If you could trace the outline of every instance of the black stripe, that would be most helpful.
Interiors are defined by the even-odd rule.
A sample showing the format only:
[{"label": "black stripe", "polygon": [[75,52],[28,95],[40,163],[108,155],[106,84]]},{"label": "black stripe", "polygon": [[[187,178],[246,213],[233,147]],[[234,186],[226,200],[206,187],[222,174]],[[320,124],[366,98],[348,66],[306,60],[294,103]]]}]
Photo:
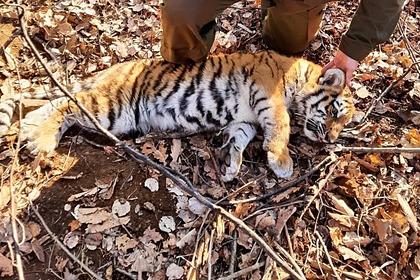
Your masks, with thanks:
[{"label": "black stripe", "polygon": [[312,74],[312,69],[311,68],[307,68],[307,71],[305,73],[305,77],[306,81],[309,81],[310,77],[311,72]]},{"label": "black stripe", "polygon": [[258,109],[257,115],[258,113],[258,116],[265,111],[271,108],[272,107],[267,106],[269,107],[265,107],[259,110]]},{"label": "black stripe", "polygon": [[206,114],[206,121],[210,124],[214,125],[216,127],[220,127],[221,125],[220,121],[219,121],[215,119],[210,111],[207,111]]},{"label": "black stripe", "polygon": [[196,108],[199,113],[200,111],[201,117],[204,117],[205,114],[203,105],[202,100],[203,91],[201,90],[197,93],[196,104]]},{"label": "black stripe", "polygon": [[109,109],[108,114],[108,119],[110,123],[108,130],[110,130],[110,131],[114,128],[115,122],[115,113],[113,105],[113,102],[110,97],[108,100],[108,105]]},{"label": "black stripe", "polygon": [[188,121],[188,122],[197,124],[200,128],[204,128],[204,126],[205,125],[201,124],[200,120],[196,117],[188,115],[185,116],[186,121]]},{"label": "black stripe", "polygon": [[[140,121],[140,104],[139,104],[142,98],[143,93],[144,83],[155,69],[157,67],[158,63],[152,64],[154,63],[152,63],[147,70],[142,72],[141,75],[137,76],[134,83],[131,94],[130,101],[131,106],[134,106],[135,123],[137,128]],[[139,87],[139,90],[136,89]],[[140,88],[139,84],[141,84]]]},{"label": "black stripe", "polygon": [[239,105],[239,104],[236,100],[234,108],[235,115],[236,114],[238,113]]},{"label": "black stripe", "polygon": [[167,109],[167,111],[170,115],[175,123],[179,122],[178,121],[176,117],[175,109],[174,108],[171,108]]},{"label": "black stripe", "polygon": [[199,86],[202,80],[203,76],[206,66],[206,61],[203,61],[198,68],[197,73],[195,79],[196,86]]},{"label": "black stripe", "polygon": [[271,72],[272,78],[274,78],[274,71],[267,57],[266,56],[265,62],[269,68]]},{"label": "black stripe", "polygon": [[97,100],[95,96],[90,95],[91,102],[92,106],[92,110],[94,114],[94,115],[97,119],[99,112],[99,105]]},{"label": "black stripe", "polygon": [[221,94],[216,86],[216,80],[221,76],[222,70],[222,63],[220,58],[218,61],[218,67],[211,80],[209,84],[209,90],[213,99],[216,103],[217,109],[217,113],[220,117],[221,116],[223,108],[224,102],[224,100]]},{"label": "black stripe", "polygon": [[186,89],[184,93],[180,102],[180,111],[184,116],[188,107],[188,98],[196,92],[196,87],[199,87],[203,77],[203,73],[205,69],[205,62],[202,62],[198,68],[197,72],[194,77],[191,77],[191,81],[189,86]]},{"label": "black stripe", "polygon": [[[329,98],[330,97],[326,95],[316,102],[312,104],[311,103],[311,108],[313,108],[317,107],[320,103],[328,100]],[[331,101],[324,107],[328,107],[331,103],[333,101]]]},{"label": "black stripe", "polygon": [[259,58],[258,63],[261,64],[263,59],[264,59],[265,55],[264,57],[264,53],[260,53],[259,56]]},{"label": "black stripe", "polygon": [[244,78],[244,84],[246,84],[250,75],[249,76],[248,68],[247,70],[246,66],[242,66],[241,71],[242,74]]},{"label": "black stripe", "polygon": [[229,123],[233,121],[233,117],[230,110],[228,110],[227,106],[225,109],[226,118],[225,116],[227,123]]},{"label": "black stripe", "polygon": [[165,66],[167,67],[166,68],[159,70],[161,71],[154,82],[153,86],[152,87],[153,91],[157,91],[156,90],[158,86],[162,81],[164,75],[167,74],[168,70],[172,68],[174,66],[170,64]]},{"label": "black stripe", "polygon": [[244,129],[240,127],[238,130],[242,132],[247,138],[249,137],[245,130]]},{"label": "black stripe", "polygon": [[1,118],[0,121],[0,125],[4,125],[4,126],[8,127],[11,125],[7,123],[3,120]]},{"label": "black stripe", "polygon": [[175,81],[171,91],[168,93],[164,100],[165,106],[166,104],[166,103],[173,94],[178,92],[181,82],[184,82],[186,73],[192,68],[192,64],[188,65],[184,65],[182,69],[182,72],[180,73]]},{"label": "black stripe", "polygon": [[[12,118],[13,114],[13,110],[11,110],[12,112],[10,113],[3,108],[0,108],[0,113],[4,113],[5,114],[10,118]],[[11,107],[13,106],[8,106]],[[9,108],[12,109],[14,108]]]},{"label": "black stripe", "polygon": [[[319,89],[313,93],[309,94],[303,98],[303,102],[306,103],[306,101],[310,99],[310,98],[315,96],[316,97],[317,97],[322,94],[324,93],[323,89]],[[296,79],[295,83],[297,84],[298,82]]]},{"label": "black stripe", "polygon": [[120,118],[122,114],[123,106],[123,98],[122,100],[123,92],[121,91],[117,93],[117,101],[118,105],[117,118]]},{"label": "black stripe", "polygon": [[258,103],[268,100],[267,99],[266,97],[261,97],[259,98],[255,101],[253,105],[253,110],[256,106],[257,108]]},{"label": "black stripe", "polygon": [[272,52],[271,51],[267,53],[269,58],[273,61],[274,61],[277,71],[278,72],[279,72],[281,68],[280,65],[279,65],[277,60],[272,56]]},{"label": "black stripe", "polygon": [[163,117],[164,115],[164,113],[160,110],[159,109],[159,104],[160,103],[156,102],[154,104],[155,115],[156,114]]},{"label": "black stripe", "polygon": [[190,84],[184,92],[182,97],[180,101],[179,102],[179,110],[181,114],[185,114],[189,104],[188,100],[188,96],[189,97],[194,94],[195,91],[194,78],[191,78],[191,82]]}]

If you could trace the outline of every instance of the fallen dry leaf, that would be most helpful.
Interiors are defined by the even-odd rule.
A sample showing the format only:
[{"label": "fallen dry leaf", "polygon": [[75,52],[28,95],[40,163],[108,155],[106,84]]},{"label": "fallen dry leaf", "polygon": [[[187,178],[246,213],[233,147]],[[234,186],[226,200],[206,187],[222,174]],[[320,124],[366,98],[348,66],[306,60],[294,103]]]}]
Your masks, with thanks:
[{"label": "fallen dry leaf", "polygon": [[13,269],[13,265],[11,260],[6,257],[2,254],[0,252],[0,276],[5,277],[14,275]]},{"label": "fallen dry leaf", "polygon": [[162,216],[159,222],[159,228],[161,231],[169,233],[175,230],[176,227],[175,224],[174,218],[171,216]]},{"label": "fallen dry leaf", "polygon": [[123,199],[119,199],[115,200],[112,206],[112,213],[117,215],[118,217],[122,217],[126,215],[130,212],[131,206],[129,202]]},{"label": "fallen dry leaf", "polygon": [[337,246],[336,248],[344,259],[344,260],[351,259],[357,261],[363,261],[367,259],[363,256],[348,248],[344,246]]},{"label": "fallen dry leaf", "polygon": [[183,268],[179,266],[174,263],[171,263],[168,267],[166,271],[166,276],[167,276],[169,280],[176,279],[181,279],[184,273],[184,269]]},{"label": "fallen dry leaf", "polygon": [[159,190],[159,183],[157,179],[153,178],[147,178],[144,183],[144,186],[150,190],[151,192],[155,192]]}]

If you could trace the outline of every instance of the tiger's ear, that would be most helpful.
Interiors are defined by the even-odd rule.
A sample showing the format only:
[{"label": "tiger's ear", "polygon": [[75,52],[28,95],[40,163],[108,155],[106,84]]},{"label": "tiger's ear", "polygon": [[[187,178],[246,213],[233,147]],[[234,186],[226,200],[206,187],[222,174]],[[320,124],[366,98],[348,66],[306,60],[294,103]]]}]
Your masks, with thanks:
[{"label": "tiger's ear", "polygon": [[337,68],[332,68],[334,69],[328,69],[324,74],[324,75],[319,78],[319,83],[320,85],[337,86],[344,88],[345,82],[345,73],[341,70]]}]

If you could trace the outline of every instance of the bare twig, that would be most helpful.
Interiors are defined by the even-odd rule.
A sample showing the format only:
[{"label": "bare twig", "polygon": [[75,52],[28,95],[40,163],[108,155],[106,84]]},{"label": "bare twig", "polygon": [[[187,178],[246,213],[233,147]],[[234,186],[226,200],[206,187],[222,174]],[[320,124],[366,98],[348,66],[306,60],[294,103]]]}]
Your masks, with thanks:
[{"label": "bare twig", "polygon": [[411,153],[416,154],[420,153],[420,148],[390,147],[347,147],[341,146],[343,147],[338,147],[338,151],[346,152],[363,153],[368,153],[372,152],[377,153]]},{"label": "bare twig", "polygon": [[[18,163],[18,158],[19,152],[21,145],[21,140],[22,138],[20,130],[19,130],[17,142],[14,156],[10,173],[10,178],[9,182],[10,186],[10,192],[11,214],[12,234],[14,242],[15,247],[16,269],[17,267],[18,276],[20,280],[24,280],[25,279],[21,254],[19,248],[19,236],[17,227],[17,223],[18,219],[17,216],[17,212],[16,197],[17,199],[16,186],[14,180],[14,172],[16,167]],[[19,70],[15,58],[6,52],[4,52],[5,56],[10,55],[16,69],[19,82],[20,96],[18,107],[19,111],[19,119],[21,122],[22,116],[22,98],[21,79]],[[25,231],[22,227],[22,235]],[[23,242],[26,239],[22,238]],[[13,255],[13,252],[10,253]]]},{"label": "bare twig", "polygon": [[[415,65],[416,70],[420,75],[420,68],[417,64],[418,63],[417,58],[414,51],[412,46],[408,38],[407,37],[406,30],[406,26],[404,26],[404,30],[400,23],[399,21],[397,24],[397,27],[402,36],[410,57],[413,63],[417,65]],[[404,21],[404,23],[407,18],[407,16]]]},{"label": "bare twig", "polygon": [[293,266],[299,273],[304,279],[305,277],[305,276],[303,272],[300,267],[292,256],[277,242],[275,241],[273,241],[276,247],[284,257],[286,257]]},{"label": "bare twig", "polygon": [[50,229],[36,207],[35,208],[31,202],[31,208],[41,223],[44,228],[51,237],[62,250],[75,262],[80,265],[81,268],[83,269],[93,277],[96,279],[103,279],[89,268],[88,266],[81,261],[68,250],[67,248]]},{"label": "bare twig", "polygon": [[202,129],[204,130],[200,130],[192,132],[191,131],[179,132],[171,131],[173,132],[152,132],[140,137],[136,139],[136,143],[139,144],[149,141],[155,140],[172,139],[178,139],[182,138],[191,137],[199,134],[206,133],[218,132],[220,130],[214,129]]},{"label": "bare twig", "polygon": [[253,180],[246,183],[242,186],[237,189],[230,192],[224,197],[217,201],[215,204],[219,204],[223,205],[223,201],[233,196],[234,196],[239,193],[253,184],[257,183],[257,182],[266,177],[266,174],[264,174],[258,177]]},{"label": "bare twig", "polygon": [[18,6],[21,10],[19,17],[20,25],[25,39],[30,47],[32,51],[47,73],[56,85],[81,111],[92,123],[97,129],[122,149],[135,160],[146,164],[160,171],[165,176],[170,179],[180,187],[183,191],[197,199],[201,203],[210,209],[219,213],[242,229],[256,241],[276,263],[286,271],[295,279],[304,279],[283,260],[279,257],[275,251],[253,230],[240,219],[230,213],[220,206],[216,205],[211,201],[200,194],[188,179],[179,172],[166,167],[154,161],[137,151],[126,143],[120,140],[110,132],[102,126],[94,116],[56,79],[49,68],[46,64],[37,50],[28,34],[24,17],[25,10],[22,6]]},{"label": "bare twig", "polygon": [[231,253],[231,258],[228,271],[229,271],[230,274],[233,274],[235,269],[237,250],[237,243],[238,233],[236,230],[234,230],[232,238],[233,237]]},{"label": "bare twig", "polygon": [[414,63],[400,76],[387,87],[372,103],[366,112],[361,121],[361,123],[363,123],[371,113],[381,99],[393,89],[406,75],[411,72],[412,68],[418,64],[420,62],[415,62],[417,63]]},{"label": "bare twig", "polygon": [[321,236],[318,231],[315,231],[315,233],[322,246],[327,258],[327,259],[336,278],[340,280],[341,278],[336,269],[331,259],[330,255],[326,246]]},{"label": "bare twig", "polygon": [[311,198],[308,203],[305,207],[300,216],[299,220],[301,220],[308,209],[309,209],[310,205],[314,202],[316,198],[320,193],[324,187],[326,185],[329,178],[333,173],[339,162],[335,163],[330,169],[329,173],[327,174],[325,178],[320,181],[319,186],[315,193]]},{"label": "bare twig", "polygon": [[201,234],[204,228],[204,226],[207,220],[210,213],[210,210],[208,210],[203,218],[203,220],[201,225],[197,233],[195,247],[193,255],[191,262],[192,265],[189,270],[187,274],[187,278],[185,279],[195,279],[195,278],[191,276],[193,275],[195,270],[197,269],[196,266],[196,261],[199,245],[201,238]]},{"label": "bare twig", "polygon": [[331,156],[328,156],[319,163],[313,168],[309,171],[295,180],[293,181],[287,182],[283,185],[270,192],[260,196],[241,200],[230,201],[228,204],[237,204],[254,202],[263,200],[271,197],[278,194],[291,187],[298,184],[311,176],[325,165],[331,163],[335,161],[334,156],[330,155]]},{"label": "bare twig", "polygon": [[116,271],[130,278],[131,279],[135,280],[137,279],[136,275],[130,273],[122,269],[117,267],[118,268],[115,268]]},{"label": "bare twig", "polygon": [[226,186],[224,182],[221,178],[221,170],[219,165],[216,160],[215,156],[213,152],[210,148],[207,147],[207,150],[209,154],[212,161],[213,166],[216,172],[216,174],[218,178],[219,184],[224,188],[222,189],[226,189]]},{"label": "bare twig", "polygon": [[209,243],[208,250],[208,258],[207,263],[208,261],[208,280],[211,280],[212,278],[212,263],[213,247],[214,235],[215,229],[212,229],[211,231]]},{"label": "bare twig", "polygon": [[232,280],[237,279],[247,274],[264,266],[265,264],[265,262],[260,262],[262,263],[257,263],[253,265],[241,270],[234,273],[228,276],[219,278],[218,280]]}]

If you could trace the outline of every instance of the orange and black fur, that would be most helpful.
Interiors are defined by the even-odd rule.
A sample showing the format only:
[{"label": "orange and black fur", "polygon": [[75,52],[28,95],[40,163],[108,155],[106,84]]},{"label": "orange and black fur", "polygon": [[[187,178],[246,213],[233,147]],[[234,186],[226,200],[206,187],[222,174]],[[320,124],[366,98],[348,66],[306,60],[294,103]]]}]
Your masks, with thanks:
[{"label": "orange and black fur", "polygon": [[[94,114],[102,125],[116,135],[136,133],[145,134],[152,131],[201,131],[207,129],[224,129],[228,140],[224,146],[228,148],[230,157],[223,179],[227,181],[231,180],[238,174],[241,163],[243,151],[256,134],[256,126],[261,126],[264,133],[263,147],[267,152],[269,165],[278,177],[290,177],[293,171],[293,163],[287,147],[290,133],[290,118],[288,110],[292,111],[302,126],[304,134],[312,140],[330,142],[335,141],[345,124],[351,120],[354,110],[351,97],[345,88],[344,75],[339,69],[330,70],[321,76],[321,67],[303,59],[285,57],[270,51],[253,54],[237,54],[213,56],[202,62],[186,65],[177,65],[158,60],[142,60],[118,64],[113,66],[82,83],[80,89],[74,93],[75,97]],[[30,113],[22,121],[22,134],[27,143],[27,148],[34,152],[51,152],[56,148],[64,132],[74,123],[79,122],[86,127],[93,125],[67,97],[60,97]],[[0,106],[0,115],[10,117],[12,113],[11,102],[2,102]],[[10,121],[1,121],[0,126],[0,134],[5,132],[10,125]]]}]

